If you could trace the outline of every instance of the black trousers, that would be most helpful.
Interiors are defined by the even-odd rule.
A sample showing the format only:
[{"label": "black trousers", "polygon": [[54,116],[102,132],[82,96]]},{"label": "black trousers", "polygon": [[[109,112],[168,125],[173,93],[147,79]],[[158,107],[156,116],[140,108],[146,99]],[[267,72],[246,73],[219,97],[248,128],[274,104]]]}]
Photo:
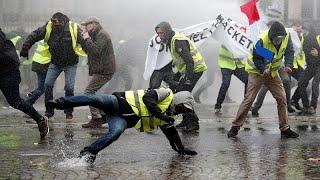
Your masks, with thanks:
[{"label": "black trousers", "polygon": [[1,74],[0,79],[0,89],[8,102],[10,106],[11,106],[16,109],[20,110],[31,117],[32,118],[37,122],[39,122],[40,121],[42,117],[32,106],[28,104],[20,97],[19,84],[21,82],[20,71],[17,69],[4,74]]},{"label": "black trousers", "polygon": [[[315,108],[316,110],[319,95],[319,91],[320,75],[320,66],[316,65],[307,65],[306,69],[303,72],[299,79],[298,84],[299,92],[301,96],[304,108],[307,108],[311,106]],[[312,89],[311,102],[309,101],[307,93],[307,87],[310,79],[312,79],[313,77],[312,84]]]},{"label": "black trousers", "polygon": [[177,83],[174,82],[173,78],[174,74],[172,70],[172,65],[170,62],[169,64],[165,66],[159,70],[156,70],[152,73],[149,84],[149,88],[154,89],[156,89],[160,87],[162,81],[166,82],[169,86],[171,89],[175,89]]}]

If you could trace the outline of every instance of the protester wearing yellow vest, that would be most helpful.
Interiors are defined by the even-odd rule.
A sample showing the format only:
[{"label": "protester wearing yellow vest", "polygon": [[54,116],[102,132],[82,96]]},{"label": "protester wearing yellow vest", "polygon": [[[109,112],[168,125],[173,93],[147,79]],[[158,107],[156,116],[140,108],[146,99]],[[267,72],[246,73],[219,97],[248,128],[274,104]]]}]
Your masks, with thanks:
[{"label": "protester wearing yellow vest", "polygon": [[173,124],[175,115],[187,112],[192,112],[193,110],[194,99],[191,93],[187,91],[182,91],[175,94],[169,89],[161,88],[159,89],[116,92],[111,95],[105,94],[86,94],[70,97],[62,97],[53,101],[49,101],[45,106],[58,109],[64,109],[72,107],[91,105],[104,111],[108,115],[107,120],[109,127],[108,132],[90,145],[85,147],[80,153],[80,157],[83,157],[88,163],[93,163],[98,152],[110,145],[113,141],[117,140],[124,131],[128,128],[136,127],[138,131],[143,132],[151,131],[160,127],[162,131],[166,136],[169,141],[172,148],[180,154],[193,155],[198,154],[194,151],[186,149],[182,144],[178,133]]},{"label": "protester wearing yellow vest", "polygon": [[[283,25],[275,20],[268,31],[264,32],[260,35],[260,39],[253,50],[252,55],[251,53],[245,66],[246,70],[249,74],[247,91],[244,99],[240,105],[235,119],[232,123],[232,127],[227,134],[229,138],[236,137],[240,128],[243,124],[253,102],[262,85],[267,86],[272,95],[276,99],[279,119],[279,128],[283,137],[288,138],[297,138],[299,135],[291,130],[289,126],[288,121],[286,97],[282,82],[277,71],[281,68],[283,56],[285,57],[285,64],[284,71],[289,72],[291,71],[294,56],[293,55],[293,48],[290,36],[286,31]],[[273,53],[273,58],[269,60],[265,58],[264,54],[258,52],[256,48],[262,48],[267,51]]]},{"label": "protester wearing yellow vest", "polygon": [[[279,76],[282,81],[285,91],[286,96],[287,108],[288,113],[294,113],[296,112],[294,108],[292,107],[291,102],[291,76],[290,78],[291,73],[287,73],[285,70],[285,68],[280,68],[278,71]],[[252,115],[252,117],[259,117],[259,111],[263,104],[264,98],[265,100],[266,95],[269,90],[264,84],[260,89],[253,106],[251,109]],[[291,55],[286,54],[287,57],[290,56],[294,55],[294,50],[293,52],[292,50]],[[281,66],[283,66],[282,64]],[[294,61],[295,63],[295,60]]]},{"label": "protester wearing yellow vest", "polygon": [[[299,54],[294,60],[293,65],[293,69],[291,75],[294,79],[295,78],[298,82],[305,68],[306,63],[305,58],[305,54],[303,50],[302,48]],[[304,109],[300,106],[299,101],[301,99],[301,95],[298,90],[300,89],[298,88],[297,87],[291,99],[291,103],[297,110],[301,110]],[[295,21],[297,22],[294,22],[292,27],[297,33],[299,37],[302,46],[303,48],[304,40],[304,35],[302,27],[302,23],[299,21]]]},{"label": "protester wearing yellow vest", "polygon": [[[52,17],[45,25],[32,32],[27,38],[23,45],[23,46],[19,56],[28,57],[28,51],[32,45],[41,40],[44,40],[42,51],[39,51],[42,57],[41,62],[49,61],[47,60],[51,58],[51,62],[49,66],[45,81],[45,103],[53,99],[53,88],[54,84],[60,73],[64,72],[65,76],[65,86],[64,88],[66,96],[74,96],[74,90],[75,78],[79,56],[80,55],[84,56],[85,54],[82,50],[79,45],[84,46],[86,45],[81,35],[82,30],[79,27],[77,23],[73,23],[67,16],[57,11]],[[66,118],[71,120],[73,117],[72,113],[74,109],[70,108],[70,109],[65,110]],[[51,118],[54,114],[54,110],[46,107],[46,115]]]},{"label": "protester wearing yellow vest", "polygon": [[[303,50],[305,54],[306,64],[306,68],[301,75],[298,82],[298,90],[301,96],[302,101],[303,105],[303,108],[300,114],[301,115],[312,115],[316,114],[316,112],[318,101],[319,94],[320,74],[320,58],[319,54],[320,48],[320,37],[319,33],[315,30],[313,26],[311,25],[308,30],[309,31],[305,38],[303,45]],[[308,97],[307,90],[306,90],[309,83],[309,82],[313,77],[312,84],[311,102],[310,102]]]},{"label": "protester wearing yellow vest", "polygon": [[215,113],[217,114],[221,114],[221,106],[224,101],[227,92],[230,85],[232,75],[235,75],[238,79],[244,83],[245,87],[244,86],[244,91],[246,91],[247,84],[248,80],[248,73],[245,71],[243,62],[239,59],[234,58],[233,53],[229,51],[223,44],[219,50],[218,64],[221,70],[222,77],[222,81],[217,99],[215,106]]},{"label": "protester wearing yellow vest", "polygon": [[30,59],[31,59],[32,63],[32,71],[34,71],[36,73],[37,77],[37,88],[34,90],[28,93],[27,92],[27,97],[26,102],[32,105],[36,102],[45,91],[45,81],[49,65],[50,65],[51,58],[47,56],[44,50],[46,47],[44,40],[42,40],[36,43],[36,49],[34,53]]},{"label": "protester wearing yellow vest", "polygon": [[[174,91],[176,92],[183,91],[187,91],[191,92],[203,73],[203,72],[207,70],[207,67],[200,53],[197,49],[194,42],[192,41],[184,35],[173,31],[169,23],[167,22],[162,22],[156,26],[155,30],[162,42],[167,44],[167,46],[171,54],[173,67],[174,66],[177,72],[175,75],[175,79],[180,82]],[[198,116],[194,113],[187,113],[183,115],[183,119],[179,125],[175,126],[180,129],[187,130],[199,130]]]}]

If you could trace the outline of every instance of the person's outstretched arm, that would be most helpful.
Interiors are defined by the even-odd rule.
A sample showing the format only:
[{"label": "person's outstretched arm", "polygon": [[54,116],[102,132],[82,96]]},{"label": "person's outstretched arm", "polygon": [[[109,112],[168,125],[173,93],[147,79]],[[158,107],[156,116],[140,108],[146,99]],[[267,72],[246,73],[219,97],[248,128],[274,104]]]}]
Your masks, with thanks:
[{"label": "person's outstretched arm", "polygon": [[171,145],[172,149],[179,153],[181,155],[197,155],[197,152],[188,149],[183,147],[181,140],[177,131],[173,124],[169,124],[161,127],[160,128],[165,135],[169,141],[170,145]]}]

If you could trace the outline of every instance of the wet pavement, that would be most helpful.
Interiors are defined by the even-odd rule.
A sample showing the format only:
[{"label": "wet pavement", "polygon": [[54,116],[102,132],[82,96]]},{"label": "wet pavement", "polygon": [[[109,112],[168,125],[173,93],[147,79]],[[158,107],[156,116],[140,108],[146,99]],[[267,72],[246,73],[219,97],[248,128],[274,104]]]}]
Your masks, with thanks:
[{"label": "wet pavement", "polygon": [[198,152],[198,156],[180,156],[172,150],[165,136],[159,131],[152,133],[139,133],[134,129],[129,129],[114,143],[99,153],[94,166],[78,166],[76,157],[81,149],[106,131],[102,129],[98,130],[81,129],[81,124],[87,121],[87,116],[89,112],[87,108],[80,108],[75,110],[73,121],[66,121],[61,111],[56,113],[55,117],[50,120],[50,133],[45,140],[40,140],[36,124],[26,123],[26,119],[21,112],[14,110],[1,110],[0,115],[0,179],[320,179],[320,163],[307,160],[311,158],[320,156],[320,111],[317,116],[309,117],[302,117],[290,116],[291,128],[300,134],[299,139],[281,139],[278,127],[276,108],[274,104],[267,104],[262,107],[259,118],[249,118],[236,139],[228,139],[226,134],[238,108],[238,104],[230,104],[223,107],[223,113],[220,117],[213,114],[213,106],[203,105],[198,105],[197,110],[200,120],[200,131],[191,133],[179,132],[185,146]]}]

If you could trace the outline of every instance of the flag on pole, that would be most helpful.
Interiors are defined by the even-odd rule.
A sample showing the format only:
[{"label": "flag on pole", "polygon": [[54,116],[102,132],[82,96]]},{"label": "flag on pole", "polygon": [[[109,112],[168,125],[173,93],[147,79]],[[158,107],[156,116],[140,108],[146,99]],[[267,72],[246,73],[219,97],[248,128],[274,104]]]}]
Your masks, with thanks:
[{"label": "flag on pole", "polygon": [[254,22],[259,21],[260,18],[258,10],[256,6],[256,4],[258,0],[251,0],[249,1],[241,6],[240,5],[241,12],[243,12],[247,17],[249,21],[249,25],[253,24]]}]

